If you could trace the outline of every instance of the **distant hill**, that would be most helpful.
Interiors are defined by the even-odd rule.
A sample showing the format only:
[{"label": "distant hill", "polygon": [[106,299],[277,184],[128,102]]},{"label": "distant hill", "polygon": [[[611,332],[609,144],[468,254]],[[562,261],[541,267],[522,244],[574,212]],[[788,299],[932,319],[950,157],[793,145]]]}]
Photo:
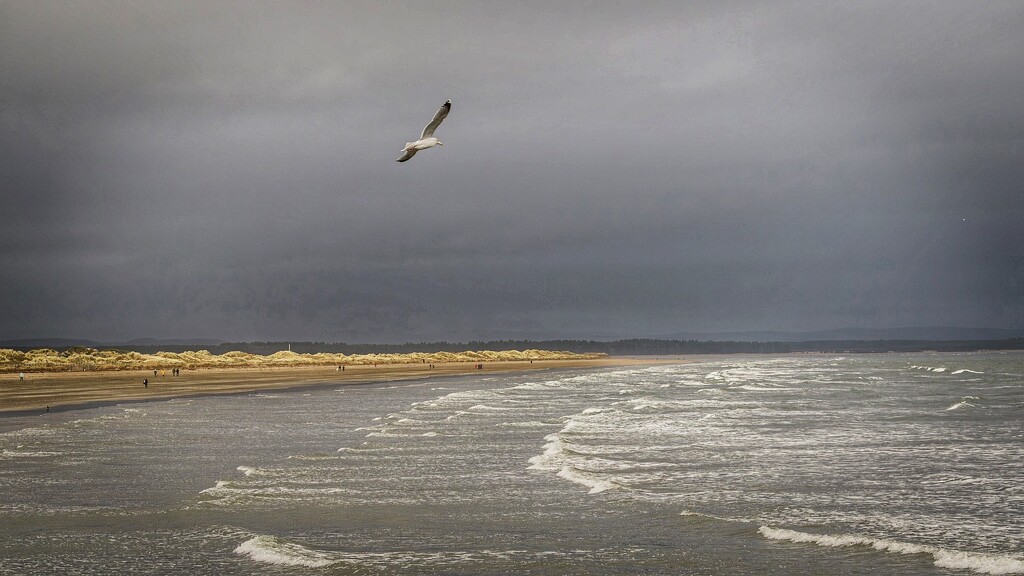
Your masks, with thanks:
[{"label": "distant hill", "polygon": [[123,343],[129,346],[137,345],[142,346],[213,346],[221,344],[224,340],[212,339],[166,339],[144,338],[138,338]]}]

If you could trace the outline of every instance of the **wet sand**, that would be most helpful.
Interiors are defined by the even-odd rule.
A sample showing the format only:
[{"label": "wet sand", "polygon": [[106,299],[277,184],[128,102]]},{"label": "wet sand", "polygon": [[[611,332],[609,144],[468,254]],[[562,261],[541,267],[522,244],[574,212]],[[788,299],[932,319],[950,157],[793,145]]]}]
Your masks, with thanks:
[{"label": "wet sand", "polygon": [[[482,370],[472,363],[436,363],[433,370],[426,364],[353,365],[340,372],[334,366],[253,368],[220,368],[184,370],[176,377],[169,371],[136,370],[111,372],[66,372],[26,373],[24,382],[19,380],[18,374],[0,374],[0,413],[69,409],[107,403],[141,401],[213,394],[224,394],[321,385],[349,385],[488,372],[517,372],[533,370],[573,368],[595,368],[663,363],[680,363],[681,358],[614,357],[598,359],[484,362]],[[148,388],[142,383],[148,378]]]}]

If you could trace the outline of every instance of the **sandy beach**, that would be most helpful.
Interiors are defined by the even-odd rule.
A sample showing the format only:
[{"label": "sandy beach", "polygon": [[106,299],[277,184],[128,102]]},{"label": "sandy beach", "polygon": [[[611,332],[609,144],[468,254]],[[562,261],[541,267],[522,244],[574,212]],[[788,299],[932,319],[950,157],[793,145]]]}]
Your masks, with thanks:
[{"label": "sandy beach", "polygon": [[[679,363],[682,359],[613,357],[596,359],[510,361],[483,363],[479,370],[474,363],[458,362],[426,364],[349,365],[343,372],[332,366],[292,367],[225,368],[182,370],[177,377],[169,370],[134,370],[110,372],[58,372],[26,373],[24,382],[14,373],[0,374],[0,413],[65,409],[101,403],[141,401],[213,394],[238,393],[319,385],[349,385],[488,372],[508,372],[568,368],[595,368],[659,363]],[[142,383],[148,379],[148,388]]]}]

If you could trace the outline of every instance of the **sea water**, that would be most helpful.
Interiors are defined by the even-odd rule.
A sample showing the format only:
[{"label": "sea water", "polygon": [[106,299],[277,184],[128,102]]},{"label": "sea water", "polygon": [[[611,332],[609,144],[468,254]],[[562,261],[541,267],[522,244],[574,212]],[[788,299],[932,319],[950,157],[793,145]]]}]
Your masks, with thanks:
[{"label": "sea water", "polygon": [[183,399],[0,418],[0,574],[1008,574],[1024,572],[1024,353],[1012,353],[743,356],[693,358],[687,363],[610,369],[549,371]]}]

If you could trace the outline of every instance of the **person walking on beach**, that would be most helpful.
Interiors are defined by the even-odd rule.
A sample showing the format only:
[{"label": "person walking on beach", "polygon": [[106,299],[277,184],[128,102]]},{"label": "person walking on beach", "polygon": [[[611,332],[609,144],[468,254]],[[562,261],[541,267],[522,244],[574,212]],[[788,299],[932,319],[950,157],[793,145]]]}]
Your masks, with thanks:
[{"label": "person walking on beach", "polygon": [[19,375],[20,381],[24,381],[24,379],[25,377],[23,372],[20,372]]},{"label": "person walking on beach", "polygon": [[148,379],[144,379],[144,387],[148,389]]}]

